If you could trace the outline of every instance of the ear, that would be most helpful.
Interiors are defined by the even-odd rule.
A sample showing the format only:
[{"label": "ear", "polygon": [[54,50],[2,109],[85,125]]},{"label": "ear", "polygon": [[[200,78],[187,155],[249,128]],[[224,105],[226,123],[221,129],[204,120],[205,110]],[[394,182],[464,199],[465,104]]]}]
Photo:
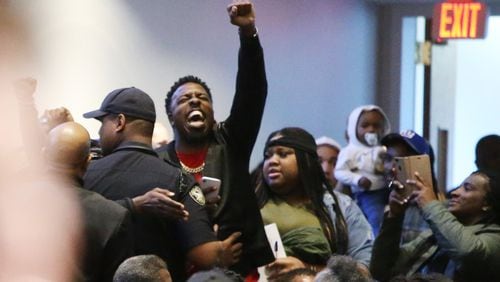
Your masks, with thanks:
[{"label": "ear", "polygon": [[115,121],[115,132],[120,132],[124,130],[126,125],[126,119],[125,115],[122,114],[118,114]]}]

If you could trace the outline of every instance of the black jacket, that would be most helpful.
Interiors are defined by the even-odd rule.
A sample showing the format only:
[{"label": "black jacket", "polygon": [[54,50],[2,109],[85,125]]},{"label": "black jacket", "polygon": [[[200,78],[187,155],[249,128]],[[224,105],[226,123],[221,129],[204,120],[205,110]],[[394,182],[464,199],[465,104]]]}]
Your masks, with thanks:
[{"label": "black jacket", "polygon": [[[260,128],[267,92],[267,83],[265,71],[263,52],[258,37],[248,37],[240,36],[241,47],[239,53],[239,66],[236,85],[236,91],[229,117],[223,122],[217,124],[213,130],[205,162],[203,175],[217,178],[221,180],[220,194],[221,200],[215,213],[213,221],[219,225],[218,238],[223,240],[236,231],[242,231],[243,253],[240,262],[231,269],[244,275],[259,266],[272,262],[274,257],[268,243],[253,187],[250,183],[249,168],[250,157]],[[175,140],[158,151],[160,157],[169,162],[180,165],[175,150]]]},{"label": "black jacket", "polygon": [[96,193],[79,188],[76,188],[77,194],[82,211],[85,247],[84,248],[83,265],[82,270],[85,281],[112,281],[113,276],[120,263],[127,258],[133,255],[133,237],[131,221],[130,217],[126,209],[112,201],[108,200]]}]

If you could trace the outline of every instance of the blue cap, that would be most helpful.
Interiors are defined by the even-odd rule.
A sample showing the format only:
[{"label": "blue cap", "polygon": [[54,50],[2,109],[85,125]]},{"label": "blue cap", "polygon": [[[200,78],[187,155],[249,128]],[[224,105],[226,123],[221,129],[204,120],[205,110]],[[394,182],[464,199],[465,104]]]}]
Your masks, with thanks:
[{"label": "blue cap", "polygon": [[383,137],[381,141],[381,145],[387,146],[391,144],[395,141],[398,140],[403,142],[413,149],[416,153],[421,155],[423,154],[432,155],[432,150],[430,146],[426,140],[422,137],[412,130],[407,130],[400,133],[391,133]]},{"label": "blue cap", "polygon": [[133,87],[123,88],[115,90],[108,94],[102,103],[100,109],[82,114],[86,118],[99,118],[109,114],[121,114],[153,122],[154,123],[156,119],[156,116],[154,103],[150,96],[140,89]]}]

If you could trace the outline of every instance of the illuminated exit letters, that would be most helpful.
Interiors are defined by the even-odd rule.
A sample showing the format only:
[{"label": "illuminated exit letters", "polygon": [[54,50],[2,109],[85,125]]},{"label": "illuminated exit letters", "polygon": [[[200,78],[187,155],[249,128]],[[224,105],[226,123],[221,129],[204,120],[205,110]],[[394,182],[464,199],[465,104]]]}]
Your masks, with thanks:
[{"label": "illuminated exit letters", "polygon": [[437,40],[459,38],[467,38],[472,39],[485,37],[485,33],[487,6],[483,3],[471,1],[463,1],[456,0],[454,1],[449,1],[436,4],[434,10],[433,27],[433,37]]}]

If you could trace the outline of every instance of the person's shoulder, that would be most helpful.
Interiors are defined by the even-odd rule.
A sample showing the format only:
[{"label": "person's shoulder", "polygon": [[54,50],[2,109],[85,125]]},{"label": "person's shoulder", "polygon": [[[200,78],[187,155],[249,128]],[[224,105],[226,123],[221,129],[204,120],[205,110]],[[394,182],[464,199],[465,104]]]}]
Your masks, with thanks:
[{"label": "person's shoulder", "polygon": [[[171,171],[178,172],[179,168],[175,166],[161,158],[160,158],[158,154],[151,154],[146,152],[136,151],[128,151],[129,156],[125,157],[125,159],[130,159],[136,165],[142,167],[146,167],[152,171],[162,171],[167,173]],[[121,152],[116,152],[119,153]]]},{"label": "person's shoulder", "polygon": [[79,199],[84,208],[87,206],[94,207],[100,210],[106,210],[107,212],[119,215],[124,215],[128,212],[125,208],[111,200],[107,199],[103,196],[95,192],[81,188],[77,188],[77,194]]},{"label": "person's shoulder", "polygon": [[83,189],[77,189],[77,192],[85,221],[86,228],[96,228],[102,231],[98,233],[103,233],[112,232],[124,224],[128,224],[130,220],[128,210],[115,202],[107,199],[97,193]]},{"label": "person's shoulder", "polygon": [[334,193],[338,199],[339,205],[342,208],[340,209],[344,209],[350,206],[354,203],[353,199],[349,196],[340,192],[334,191]]},{"label": "person's shoulder", "polygon": [[93,160],[89,163],[87,170],[98,169],[100,169],[116,165],[122,163],[123,158],[126,158],[126,153],[125,151],[123,151],[118,152],[114,152],[101,158]]},{"label": "person's shoulder", "polygon": [[[351,197],[340,192],[334,191],[333,192],[334,194],[337,199],[338,203],[338,205],[342,208],[343,208],[347,207],[353,203],[353,201]],[[326,192],[325,191],[324,198],[324,202],[328,205],[336,203],[333,197],[330,193]]]}]

